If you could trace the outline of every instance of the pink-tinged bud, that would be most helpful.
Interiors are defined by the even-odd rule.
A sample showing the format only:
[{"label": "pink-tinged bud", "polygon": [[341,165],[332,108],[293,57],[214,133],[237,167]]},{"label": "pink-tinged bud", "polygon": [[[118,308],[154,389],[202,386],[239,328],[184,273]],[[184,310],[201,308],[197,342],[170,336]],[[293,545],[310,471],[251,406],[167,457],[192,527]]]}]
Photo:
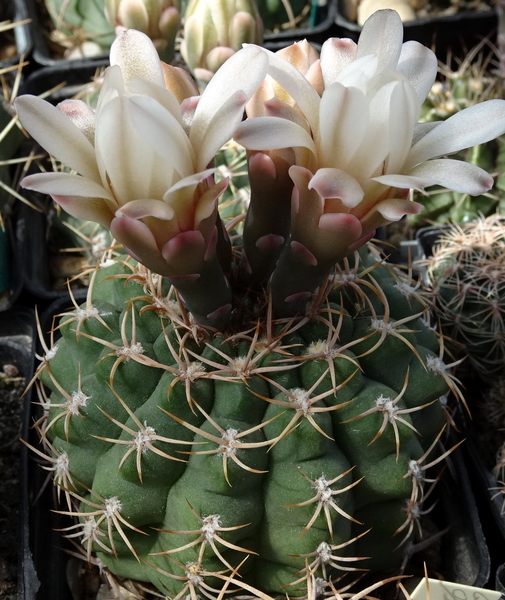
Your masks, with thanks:
[{"label": "pink-tinged bud", "polygon": [[[323,94],[324,88],[323,76],[318,51],[305,40],[303,40],[280,50],[275,53],[276,57],[281,58],[294,67],[303,75],[320,96]],[[267,76],[262,84],[252,98],[247,107],[247,114],[249,118],[264,116],[268,114],[266,103],[274,99],[278,100],[286,105],[290,107],[296,107],[296,102],[284,87],[271,76]]]}]

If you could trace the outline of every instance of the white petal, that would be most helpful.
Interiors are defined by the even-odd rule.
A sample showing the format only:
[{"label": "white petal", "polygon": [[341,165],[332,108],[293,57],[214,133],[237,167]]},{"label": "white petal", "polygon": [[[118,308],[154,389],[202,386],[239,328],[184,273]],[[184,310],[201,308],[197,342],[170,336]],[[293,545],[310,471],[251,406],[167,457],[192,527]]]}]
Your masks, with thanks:
[{"label": "white petal", "polygon": [[403,38],[403,26],[400,18],[397,12],[393,10],[388,9],[377,11],[370,16],[364,24],[359,38],[356,58],[358,59],[369,54],[376,54],[378,58],[380,70],[387,68],[395,69],[400,56]]},{"label": "white petal", "polygon": [[355,87],[366,93],[368,84],[369,81],[377,74],[378,62],[377,56],[373,55],[367,55],[358,59],[357,59],[344,68],[338,76],[336,81],[347,87]]},{"label": "white petal", "polygon": [[193,134],[193,126],[190,131],[190,137],[196,156],[196,170],[199,171],[206,168],[211,162],[219,150],[232,136],[235,130],[241,122],[244,114],[244,109],[248,99],[244,92],[239,90],[226,99],[214,115],[213,118],[203,132],[202,137],[198,138]]},{"label": "white petal", "polygon": [[243,122],[236,131],[234,136],[235,140],[248,149],[253,150],[270,150],[284,148],[304,147],[315,154],[316,150],[314,143],[312,139],[305,129],[293,122],[278,118],[272,117],[260,117]]},{"label": "white petal", "polygon": [[380,88],[370,100],[369,109],[369,120],[365,137],[354,157],[347,169],[358,181],[362,182],[370,177],[377,176],[381,171],[390,151],[390,139],[392,122],[391,107],[391,97],[399,81],[391,81]]},{"label": "white petal", "polygon": [[125,216],[134,219],[140,219],[151,216],[161,220],[165,220],[168,221],[174,218],[175,212],[170,206],[161,200],[145,199],[140,199],[129,202],[114,213],[116,217],[121,217]]},{"label": "white petal", "polygon": [[399,199],[387,199],[380,202],[373,207],[373,211],[380,213],[388,221],[392,222],[400,220],[405,214],[418,214],[423,208],[421,204],[407,200]]},{"label": "white petal", "polygon": [[21,183],[24,188],[46,194],[52,195],[55,201],[62,206],[65,211],[74,217],[88,221],[94,221],[108,228],[114,213],[115,205],[105,190],[92,181],[76,175],[60,173],[38,173],[24,178]]},{"label": "white petal", "polygon": [[352,208],[359,204],[364,195],[363,190],[357,181],[347,173],[338,169],[322,168],[317,171],[310,181],[307,189],[315,189],[322,198],[336,198],[340,199],[343,205],[347,207]]},{"label": "white petal", "polygon": [[128,84],[128,90],[132,93],[148,96],[155,99],[157,101],[171,113],[178,121],[182,123],[181,111],[180,106],[176,98],[170,91],[144,79],[136,77]]},{"label": "white petal", "polygon": [[116,38],[111,46],[110,53],[110,65],[119,65],[125,82],[129,81],[135,77],[138,76],[164,87],[164,79],[161,64],[158,53],[151,40],[148,36],[141,32],[133,29],[129,29],[121,32]]},{"label": "white petal", "polygon": [[416,41],[408,41],[403,44],[397,68],[405,73],[408,79],[414,88],[421,102],[425,100],[436,78],[438,68],[436,55],[428,48]]},{"label": "white petal", "polygon": [[193,174],[180,180],[176,183],[164,194],[163,198],[165,201],[172,194],[177,191],[186,187],[196,186],[217,171],[213,168],[202,171]]},{"label": "white petal", "polygon": [[24,95],[17,98],[15,104],[22,125],[38,143],[59,161],[84,176],[95,181],[101,181],[96,163],[94,147],[76,125],[60,111],[48,102],[35,96]]},{"label": "white petal", "polygon": [[357,44],[352,40],[345,38],[330,38],[323,43],[321,50],[320,58],[325,88],[334,83],[342,70],[356,58]]},{"label": "white petal", "polygon": [[99,93],[96,110],[96,115],[98,115],[102,108],[107,102],[116,97],[125,94],[124,83],[120,67],[116,65],[106,68],[101,88]]},{"label": "white petal", "polygon": [[103,186],[91,180],[81,176],[68,173],[51,172],[39,173],[25,177],[22,181],[22,187],[42,193],[52,195],[66,195],[103,198],[113,202],[113,198]]},{"label": "white petal", "polygon": [[173,184],[174,172],[172,165],[159,155],[149,146],[143,140],[133,125],[130,115],[130,99],[124,95],[111,100],[103,106],[97,117],[95,144],[98,162],[101,171],[103,183],[110,182],[111,191],[120,205],[139,198],[161,198],[165,191]]},{"label": "white petal", "polygon": [[410,188],[421,189],[434,185],[439,185],[458,192],[476,195],[484,193],[493,186],[493,178],[481,168],[463,161],[447,159],[438,159],[429,161],[415,167],[406,175],[386,175],[373,179],[388,186],[406,189]]},{"label": "white petal", "polygon": [[361,144],[367,132],[369,119],[368,102],[363,92],[356,88],[343,86],[338,82],[325,89],[321,99],[319,119],[324,126],[320,130],[321,166],[329,167],[346,168]]},{"label": "white petal", "polygon": [[400,80],[394,87],[391,95],[391,99],[389,119],[389,155],[385,165],[385,172],[397,172],[402,168],[409,153],[412,141],[414,128],[417,122],[420,110],[420,102],[414,90],[408,81]]},{"label": "white petal", "polygon": [[155,100],[149,97],[135,96],[130,98],[130,115],[137,132],[148,145],[162,157],[176,170],[180,177],[185,177],[194,171],[195,156],[186,134],[179,121],[168,111]]},{"label": "white petal", "polygon": [[412,147],[406,169],[424,161],[490,141],[505,133],[505,100],[488,100],[465,109],[455,114],[429,132]]},{"label": "white petal", "polygon": [[414,126],[412,141],[412,147],[430,131],[442,123],[438,121],[434,121],[436,122],[418,123]]},{"label": "white petal", "polygon": [[212,120],[221,108],[227,99],[238,91],[243,91],[245,95],[249,100],[265,77],[268,63],[268,59],[265,53],[260,47],[252,45],[244,48],[232,56],[218,71],[206,87],[197,105],[191,126],[190,139],[194,147],[203,137]]},{"label": "white petal", "polygon": [[295,67],[287,61],[276,54],[269,51],[264,52],[268,52],[269,64],[268,72],[270,76],[278,82],[294,100],[304,115],[315,134],[319,128],[317,116],[319,103],[320,99],[318,93],[301,72]]},{"label": "white petal", "polygon": [[94,145],[95,123],[95,113],[91,107],[82,100],[74,99],[68,99],[61,102],[57,105],[57,109],[59,110],[72,121],[86,137],[92,145]]}]

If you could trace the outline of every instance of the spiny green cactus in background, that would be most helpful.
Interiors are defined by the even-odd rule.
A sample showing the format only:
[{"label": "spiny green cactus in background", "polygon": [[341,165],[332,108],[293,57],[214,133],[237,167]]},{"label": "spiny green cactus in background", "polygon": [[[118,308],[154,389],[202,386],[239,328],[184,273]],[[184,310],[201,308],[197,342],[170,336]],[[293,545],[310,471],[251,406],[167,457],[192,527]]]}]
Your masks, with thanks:
[{"label": "spiny green cactus in background", "polygon": [[190,0],[184,14],[184,22],[183,39],[181,43],[181,53],[184,60],[198,82],[203,87],[209,82],[213,75],[229,57],[239,50],[246,43],[262,44],[263,35],[263,24],[257,8],[255,0]]},{"label": "spiny green cactus in background", "polygon": [[373,246],[338,265],[328,300],[313,317],[300,320],[255,320],[256,306],[265,299],[244,296],[239,330],[203,337],[159,278],[130,260],[118,260],[94,271],[87,302],[61,318],[58,328],[63,337],[46,350],[38,375],[51,393],[40,397],[45,415],[40,424],[42,443],[52,455],[56,484],[68,506],[60,509],[79,520],[65,531],[69,538],[80,541],[88,558],[93,551],[113,573],[153,583],[161,593],[197,595],[226,588],[257,589],[272,595],[304,596],[314,577],[323,590],[340,575],[392,570],[401,564],[409,540],[416,536],[430,465],[437,462],[434,447],[446,424],[442,399],[453,383],[440,357],[438,337],[423,321],[427,305],[425,295],[399,268],[383,263]]},{"label": "spiny green cactus in background", "polygon": [[468,363],[475,372],[484,378],[505,374],[505,217],[495,214],[468,224],[454,225],[442,233],[433,250],[433,255],[427,261],[427,278],[435,297],[435,302],[444,335],[448,336],[447,346],[458,359],[468,355]]}]

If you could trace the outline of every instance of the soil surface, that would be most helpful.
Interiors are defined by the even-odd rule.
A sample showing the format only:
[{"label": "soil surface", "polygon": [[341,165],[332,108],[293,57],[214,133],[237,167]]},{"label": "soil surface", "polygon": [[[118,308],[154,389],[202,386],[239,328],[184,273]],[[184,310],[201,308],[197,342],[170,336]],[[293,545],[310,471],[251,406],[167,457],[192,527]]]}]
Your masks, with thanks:
[{"label": "soil surface", "polygon": [[16,366],[11,364],[1,364],[0,369],[0,599],[5,600],[17,600],[17,584],[19,533],[20,470],[20,452],[22,444],[19,440],[22,429],[23,401],[21,397],[25,387],[25,378],[21,377]]}]

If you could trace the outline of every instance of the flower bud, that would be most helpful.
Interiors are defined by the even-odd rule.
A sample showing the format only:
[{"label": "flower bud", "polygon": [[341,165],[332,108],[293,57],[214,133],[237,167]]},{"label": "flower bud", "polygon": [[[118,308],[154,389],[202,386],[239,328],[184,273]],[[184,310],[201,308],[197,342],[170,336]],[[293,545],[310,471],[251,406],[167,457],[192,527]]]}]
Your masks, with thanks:
[{"label": "flower bud", "polygon": [[[318,93],[321,96],[324,89],[324,83],[318,51],[305,40],[293,44],[274,53],[294,66],[307,80]],[[267,108],[265,104],[268,100],[277,99],[293,107],[297,104],[284,88],[277,81],[268,75],[257,91],[253,96],[247,107],[247,113],[249,118],[267,115]]]}]

